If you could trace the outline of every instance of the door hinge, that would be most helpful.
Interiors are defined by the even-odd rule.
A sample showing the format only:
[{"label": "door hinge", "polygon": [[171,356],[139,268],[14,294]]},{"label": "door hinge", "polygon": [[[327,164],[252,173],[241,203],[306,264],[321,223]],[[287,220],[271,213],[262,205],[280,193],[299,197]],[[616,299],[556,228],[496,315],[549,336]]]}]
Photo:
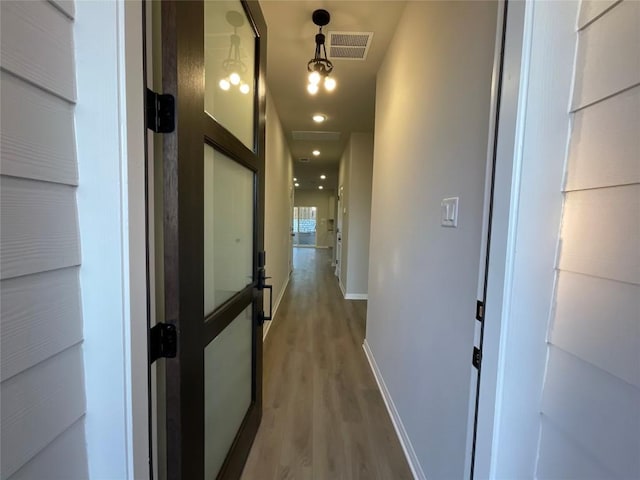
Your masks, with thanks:
[{"label": "door hinge", "polygon": [[480,370],[480,367],[482,359],[482,354],[481,350],[476,347],[474,347],[473,352],[472,363],[475,368],[479,370]]},{"label": "door hinge", "polygon": [[177,333],[175,324],[162,323],[158,323],[150,329],[149,350],[149,362],[151,363],[160,358],[175,358],[177,351]]},{"label": "door hinge", "polygon": [[476,307],[476,317],[475,315],[476,320],[480,321],[481,323],[484,319],[484,315],[485,311],[483,302],[479,300],[477,300]]},{"label": "door hinge", "polygon": [[157,133],[169,133],[175,131],[175,98],[169,94],[159,94],[147,88],[146,99],[146,109],[147,127]]}]

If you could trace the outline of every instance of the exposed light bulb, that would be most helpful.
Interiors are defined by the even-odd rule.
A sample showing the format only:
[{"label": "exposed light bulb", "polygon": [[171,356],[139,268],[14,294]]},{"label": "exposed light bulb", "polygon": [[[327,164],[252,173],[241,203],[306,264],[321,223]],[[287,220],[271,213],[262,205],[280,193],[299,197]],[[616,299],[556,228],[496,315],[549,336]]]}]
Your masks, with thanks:
[{"label": "exposed light bulb", "polygon": [[317,123],[321,123],[325,121],[326,120],[326,116],[321,114],[316,114],[311,118]]},{"label": "exposed light bulb", "polygon": [[293,180],[295,182],[297,182],[297,178],[294,177]]},{"label": "exposed light bulb", "polygon": [[226,79],[221,79],[219,83],[219,87],[223,90],[227,91],[230,87],[230,82],[225,78]]},{"label": "exposed light bulb", "polygon": [[314,71],[310,73],[308,77],[310,83],[316,85],[320,83],[321,78],[320,74],[316,71]]},{"label": "exposed light bulb", "polygon": [[307,87],[307,89],[310,94],[315,95],[318,91],[319,88],[317,84],[309,83]]},{"label": "exposed light bulb", "polygon": [[299,183],[295,183],[294,185],[295,187],[299,187],[300,186]]},{"label": "exposed light bulb", "polygon": [[233,85],[237,85],[240,83],[241,79],[239,74],[234,72],[229,76],[229,80]]},{"label": "exposed light bulb", "polygon": [[324,81],[324,86],[327,91],[332,91],[334,90],[336,86],[336,80],[330,77],[326,77]]},{"label": "exposed light bulb", "polygon": [[321,184],[319,187],[318,185],[318,189],[321,190],[324,188]]},{"label": "exposed light bulb", "polygon": [[244,94],[248,94],[250,90],[250,88],[248,84],[243,83],[239,88],[240,92]]},{"label": "exposed light bulb", "polygon": [[312,153],[315,156],[319,156],[321,152],[318,150],[313,150]]},{"label": "exposed light bulb", "polygon": [[324,180],[325,178],[326,180],[326,174],[325,176],[324,174],[320,176],[320,179]]}]

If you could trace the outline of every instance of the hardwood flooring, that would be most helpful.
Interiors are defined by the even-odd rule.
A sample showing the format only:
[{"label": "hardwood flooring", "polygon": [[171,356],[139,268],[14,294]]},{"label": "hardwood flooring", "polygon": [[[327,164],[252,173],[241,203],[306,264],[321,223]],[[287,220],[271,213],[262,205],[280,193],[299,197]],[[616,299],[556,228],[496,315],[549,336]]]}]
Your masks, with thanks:
[{"label": "hardwood flooring", "polygon": [[304,479],[325,480],[334,479],[399,480],[413,478],[362,348],[365,330],[366,301],[344,301],[330,263],[329,250],[294,248],[295,269],[266,341],[264,351],[264,382],[263,419],[242,476],[242,480]]}]

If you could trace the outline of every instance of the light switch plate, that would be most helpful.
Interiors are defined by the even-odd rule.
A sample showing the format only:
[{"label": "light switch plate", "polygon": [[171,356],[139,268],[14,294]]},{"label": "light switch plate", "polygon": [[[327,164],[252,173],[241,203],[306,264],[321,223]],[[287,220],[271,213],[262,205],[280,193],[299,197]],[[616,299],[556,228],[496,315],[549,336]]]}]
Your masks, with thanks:
[{"label": "light switch plate", "polygon": [[445,227],[457,227],[458,211],[458,207],[459,197],[444,198],[441,203],[441,225]]}]

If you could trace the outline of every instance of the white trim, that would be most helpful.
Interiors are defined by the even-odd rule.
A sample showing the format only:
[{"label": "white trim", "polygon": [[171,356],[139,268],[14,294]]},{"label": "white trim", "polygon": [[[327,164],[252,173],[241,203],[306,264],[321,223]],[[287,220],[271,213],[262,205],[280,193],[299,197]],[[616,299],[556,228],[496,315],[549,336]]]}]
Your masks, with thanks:
[{"label": "white trim", "polygon": [[142,2],[138,0],[129,0],[118,9],[118,42],[120,103],[121,161],[123,212],[123,249],[126,259],[123,263],[123,270],[128,276],[125,280],[125,378],[127,434],[127,466],[130,479],[144,479],[150,477],[149,458],[149,429],[147,317],[147,270],[146,263],[147,235],[145,223],[146,208],[145,175],[145,121],[144,117],[143,34]]},{"label": "white trim", "polygon": [[[83,344],[87,409],[85,429],[90,478],[149,479],[149,438],[148,429],[146,259],[144,168],[144,101],[142,51],[142,6],[140,0],[129,2],[77,2],[74,31],[77,68],[78,102],[75,115],[79,171],[78,210],[83,262],[80,271],[85,339]],[[105,324],[109,327],[109,353],[105,352]]]},{"label": "white trim", "polygon": [[286,291],[290,280],[290,275],[288,275],[284,285],[281,291],[276,300],[275,304],[273,308],[272,316],[272,320],[267,323],[263,330],[263,341],[266,339],[267,335],[270,330],[272,325],[275,320],[278,309]]},{"label": "white trim", "polygon": [[348,293],[343,296],[347,300],[368,300],[368,294],[362,294]]},{"label": "white trim", "polygon": [[338,275],[339,287],[344,298],[346,295],[346,291],[343,285],[340,277]]},{"label": "white trim", "polygon": [[390,394],[387,388],[366,338],[362,346],[366,356],[390,417],[399,441],[415,480],[426,480],[426,477],[404,426]]},{"label": "white trim", "polygon": [[[500,81],[500,72],[502,53],[502,38],[504,31],[505,0],[499,0],[497,10],[496,29],[492,75],[490,108],[485,171],[484,198],[481,241],[479,255],[478,283],[477,288],[477,299],[483,299],[488,235],[489,235],[489,219],[491,196],[491,189],[493,169],[493,156],[497,146],[495,140],[495,132],[497,116],[498,96],[498,85]],[[469,368],[470,382],[467,424],[466,457],[465,457],[464,478],[470,478],[473,442],[478,372],[470,363]],[[481,328],[480,322],[474,322],[474,346],[480,346]]]},{"label": "white trim", "polygon": [[501,363],[499,345],[506,313],[504,301],[508,296],[509,272],[513,261],[512,240],[516,219],[512,217],[519,189],[521,158],[519,152],[526,104],[525,100],[528,76],[530,40],[530,27],[533,3],[509,2],[504,57],[502,91],[496,161],[491,240],[491,258],[488,269],[488,282],[485,312],[485,330],[479,400],[475,469],[474,474],[476,478],[495,478],[495,458],[498,441],[495,423],[500,415],[499,394],[502,384],[498,374]]}]

